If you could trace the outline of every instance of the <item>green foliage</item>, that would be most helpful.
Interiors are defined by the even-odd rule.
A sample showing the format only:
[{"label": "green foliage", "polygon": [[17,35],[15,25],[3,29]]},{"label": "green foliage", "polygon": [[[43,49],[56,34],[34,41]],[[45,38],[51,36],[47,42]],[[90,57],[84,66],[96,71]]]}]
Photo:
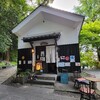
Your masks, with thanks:
[{"label": "green foliage", "polygon": [[100,62],[96,61],[95,64],[96,68],[99,69],[100,69]]},{"label": "green foliage", "polygon": [[0,62],[0,67],[5,66],[5,62]]},{"label": "green foliage", "polygon": [[82,30],[80,36],[80,42],[81,46],[85,46],[87,49],[91,43],[92,47],[92,50],[95,50],[93,48],[97,49],[96,50],[95,52],[97,52],[98,59],[100,62],[100,29],[99,24],[100,26],[100,21],[95,21],[93,22],[85,23],[82,28]]},{"label": "green foliage", "polygon": [[17,73],[18,71],[18,76],[21,77],[28,76],[31,72],[32,71],[30,69],[25,70],[27,71],[22,71],[19,67],[18,69]]},{"label": "green foliage", "polygon": [[15,61],[16,63],[17,59],[18,53],[17,49],[13,50],[11,50],[10,53],[10,61]]},{"label": "green foliage", "polygon": [[17,62],[10,62],[10,65],[13,66],[17,66]]},{"label": "green foliage", "polygon": [[[93,45],[92,46],[91,50],[94,52],[97,52],[98,61],[100,61],[100,26],[99,28],[100,24],[100,0],[78,0],[80,3],[80,5],[76,7],[75,6],[75,11],[76,13],[84,15],[86,17],[85,22],[83,25],[80,36],[80,44],[81,52],[84,50],[82,50],[84,46],[85,50],[85,54],[89,49],[89,45]],[[81,57],[85,58],[84,57],[83,54]],[[94,53],[93,54],[94,56]]]},{"label": "green foliage", "polygon": [[37,5],[39,5],[45,1],[43,0],[36,0]]},{"label": "green foliage", "polygon": [[80,3],[80,5],[76,7],[75,8],[75,12],[79,13],[77,14],[81,14],[85,16],[86,16],[86,21],[94,21],[98,19],[100,19],[100,0],[78,0]]},{"label": "green foliage", "polygon": [[95,66],[95,59],[94,55],[92,51],[89,51],[85,52],[81,52],[81,65],[84,66],[91,66],[89,67]]},{"label": "green foliage", "polygon": [[[16,56],[17,52],[16,54],[17,44],[17,36],[15,36],[15,35],[11,33],[11,30],[21,21],[36,7],[35,2],[33,7],[33,4],[32,6],[27,4],[26,0],[0,0],[0,52],[3,53],[7,52],[8,50],[12,50],[10,51],[11,56],[10,59],[14,61],[16,60]],[[49,0],[36,0],[36,4],[38,5],[44,2],[44,1],[48,3],[47,4],[49,3],[47,1]],[[30,0],[31,2],[34,0]],[[48,1],[52,1],[54,0],[50,0]],[[14,51],[16,52],[13,52]]]},{"label": "green foliage", "polygon": [[0,37],[0,52],[4,52],[8,50],[8,49],[12,43],[12,41],[9,35],[6,35],[4,32],[3,36],[1,32]]},{"label": "green foliage", "polygon": [[1,61],[0,63],[0,67],[7,66],[5,67],[10,66],[16,66],[17,64],[17,62],[11,62]]},{"label": "green foliage", "polygon": [[25,72],[21,72],[17,75],[20,77],[23,77],[27,76],[27,73]]},{"label": "green foliage", "polygon": [[85,23],[82,28],[82,30],[80,36],[80,43],[84,45],[85,44],[92,44],[93,47],[97,47],[98,46],[99,48],[100,44],[100,29],[99,24],[100,26],[100,21],[95,21],[93,22]]},{"label": "green foliage", "polygon": [[[0,0],[0,52],[4,53],[5,52],[9,50],[16,51],[14,52],[16,55],[17,43],[17,36],[15,36],[15,35],[11,33],[11,31],[14,27],[15,26],[21,21],[23,20],[21,19],[24,19],[28,14],[29,13],[33,10],[33,7],[28,5],[26,2],[26,0]],[[15,54],[11,54],[13,55]],[[15,56],[11,56],[13,57]]]},{"label": "green foliage", "polygon": [[35,0],[30,0],[33,6],[38,6],[42,4],[43,5],[48,5],[48,4],[53,2],[55,0],[39,0],[33,1]]}]

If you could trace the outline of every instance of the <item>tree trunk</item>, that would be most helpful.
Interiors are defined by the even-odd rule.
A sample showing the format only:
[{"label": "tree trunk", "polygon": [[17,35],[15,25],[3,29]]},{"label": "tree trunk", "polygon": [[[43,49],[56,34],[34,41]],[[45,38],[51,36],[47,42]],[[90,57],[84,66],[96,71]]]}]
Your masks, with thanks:
[{"label": "tree trunk", "polygon": [[8,61],[9,63],[10,57],[10,52],[8,48],[8,51],[6,53],[6,61]]},{"label": "tree trunk", "polygon": [[97,54],[98,60],[100,63],[100,47],[97,47]]},{"label": "tree trunk", "polygon": [[2,53],[2,60],[5,60],[5,53]]}]

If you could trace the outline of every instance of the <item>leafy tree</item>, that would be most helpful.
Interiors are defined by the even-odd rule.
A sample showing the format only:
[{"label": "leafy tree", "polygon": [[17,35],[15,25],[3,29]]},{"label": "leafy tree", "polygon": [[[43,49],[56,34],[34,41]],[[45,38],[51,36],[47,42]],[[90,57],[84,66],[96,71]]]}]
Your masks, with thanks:
[{"label": "leafy tree", "polygon": [[[34,6],[28,5],[28,3],[27,4],[26,0],[0,0],[0,52],[6,55],[6,58],[8,61],[10,57],[11,59],[13,58],[9,56],[9,54],[13,55],[15,54],[11,54],[14,53],[13,51],[15,51],[16,54],[17,46],[17,36],[15,36],[15,35],[11,33],[11,31],[14,27],[15,26],[27,16],[33,9],[37,7],[34,2]],[[54,1],[52,0],[36,0],[37,5],[40,5],[41,3],[48,4],[49,2],[50,1]],[[35,0],[31,0],[29,1],[33,2]],[[29,0],[27,0],[28,2]],[[9,52],[13,52],[11,53]]]},{"label": "leafy tree", "polygon": [[91,66],[89,67],[95,66],[95,60],[96,60],[94,55],[92,51],[90,50],[86,52],[81,52],[81,57],[82,55],[81,60],[81,65],[84,66]]},{"label": "leafy tree", "polygon": [[36,0],[34,3],[34,0],[30,0],[32,4],[33,5],[38,6],[42,4],[43,5],[48,5],[48,4],[53,2],[55,0]]},{"label": "leafy tree", "polygon": [[100,20],[100,0],[78,0],[80,3],[80,5],[74,8],[75,10],[75,12],[79,13],[77,14],[81,14],[85,16],[86,16],[86,20],[84,20],[88,22],[89,21],[94,21],[98,19]]},{"label": "leafy tree", "polygon": [[82,28],[82,30],[80,36],[80,44],[83,45],[87,45],[88,46],[89,44],[93,45],[91,46],[97,50],[98,59],[100,62],[100,29],[99,24],[100,26],[100,21],[96,21],[94,22],[85,23]]},{"label": "leafy tree", "polygon": [[18,49],[16,48],[17,46],[17,37],[13,34],[11,32],[12,28],[18,24],[23,18],[25,18],[26,15],[27,17],[27,13],[33,9],[33,8],[29,6],[26,2],[26,0],[16,0],[18,1],[14,0],[0,0],[0,52],[5,52],[7,57],[6,57],[8,61],[9,59],[9,52],[10,48],[14,50],[14,49]]},{"label": "leafy tree", "polygon": [[[100,5],[99,7],[100,3],[100,0],[78,0],[80,3],[80,5],[76,7],[75,8],[75,12],[79,14],[81,14],[85,16],[85,21],[82,28],[80,36],[80,40],[81,56],[81,61],[83,60],[84,56],[87,56],[88,51],[90,51],[90,45],[92,46],[91,50],[92,50],[91,52],[97,52],[98,60],[100,63],[100,26],[99,28],[100,24]],[[85,52],[83,56],[82,54],[82,50],[83,51]],[[95,54],[93,53],[92,53],[93,55]],[[91,66],[91,61],[90,64]]]}]

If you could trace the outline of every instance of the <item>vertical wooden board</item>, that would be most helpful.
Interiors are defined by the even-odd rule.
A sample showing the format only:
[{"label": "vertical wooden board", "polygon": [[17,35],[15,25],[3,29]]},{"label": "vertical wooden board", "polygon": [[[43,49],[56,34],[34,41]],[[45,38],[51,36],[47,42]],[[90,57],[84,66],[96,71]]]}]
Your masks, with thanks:
[{"label": "vertical wooden board", "polygon": [[[32,49],[30,48],[26,48],[28,49],[18,49],[18,68],[19,68],[24,71],[28,69],[32,70]],[[19,64],[19,62],[20,62],[20,63]]]},{"label": "vertical wooden board", "polygon": [[[70,44],[68,45],[59,45],[58,48],[58,56],[60,59],[60,63],[61,62],[67,63],[65,62],[69,63],[70,66],[65,66],[65,70],[66,69],[70,72],[77,71],[75,70],[80,71],[81,69],[79,62],[80,64],[80,55],[79,48],[79,44]],[[61,59],[62,56],[63,58],[63,56],[67,57],[67,61],[66,59]],[[79,66],[75,66],[78,65],[75,63],[78,63]],[[73,57],[74,57],[74,59],[70,59]],[[60,70],[62,69],[60,68],[59,68]],[[68,59],[69,56],[69,61]]]}]

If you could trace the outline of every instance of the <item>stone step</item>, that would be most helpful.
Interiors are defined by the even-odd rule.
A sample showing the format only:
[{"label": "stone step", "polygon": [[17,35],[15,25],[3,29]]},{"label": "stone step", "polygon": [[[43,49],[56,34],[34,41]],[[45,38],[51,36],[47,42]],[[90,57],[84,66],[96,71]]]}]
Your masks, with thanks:
[{"label": "stone step", "polygon": [[36,77],[36,79],[34,80],[29,80],[28,82],[30,83],[44,85],[54,85],[54,84],[56,80],[57,75],[55,74],[43,74],[39,75],[35,75]]},{"label": "stone step", "polygon": [[54,85],[55,81],[53,80],[48,80],[36,79],[37,80],[33,80],[30,82],[34,84],[45,85]]},{"label": "stone step", "polygon": [[42,80],[51,80],[55,81],[57,76],[56,74],[43,74],[39,75],[36,75],[36,78]]}]

